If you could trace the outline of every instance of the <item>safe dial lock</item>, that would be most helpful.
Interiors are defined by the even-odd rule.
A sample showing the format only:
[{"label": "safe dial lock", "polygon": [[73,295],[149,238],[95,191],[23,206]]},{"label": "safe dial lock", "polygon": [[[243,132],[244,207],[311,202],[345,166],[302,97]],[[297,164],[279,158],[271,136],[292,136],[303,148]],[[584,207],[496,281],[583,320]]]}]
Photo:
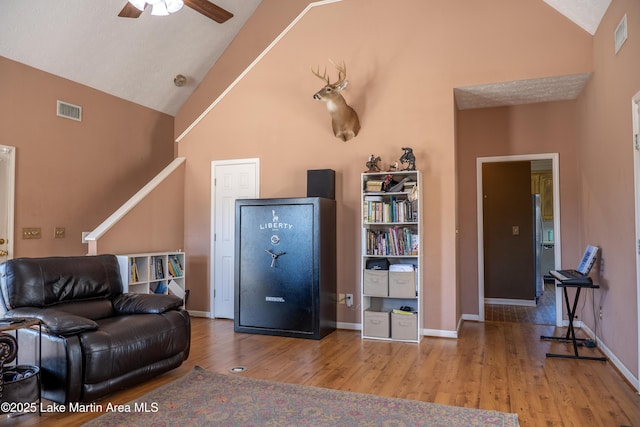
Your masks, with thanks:
[{"label": "safe dial lock", "polygon": [[274,253],[267,249],[265,249],[265,252],[272,256],[270,257],[272,258],[270,267],[275,267],[275,265],[276,259],[282,255],[286,254],[286,252],[282,252]]}]

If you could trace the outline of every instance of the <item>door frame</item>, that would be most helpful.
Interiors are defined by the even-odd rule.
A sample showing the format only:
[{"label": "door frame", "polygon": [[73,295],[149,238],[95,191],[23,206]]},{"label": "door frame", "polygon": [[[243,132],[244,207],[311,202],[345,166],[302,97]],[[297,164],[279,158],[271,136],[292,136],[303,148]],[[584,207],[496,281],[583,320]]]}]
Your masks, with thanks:
[{"label": "door frame", "polygon": [[211,162],[211,169],[210,184],[211,188],[210,213],[210,248],[209,271],[209,307],[210,305],[209,318],[215,318],[215,267],[215,252],[216,208],[215,204],[216,198],[216,185],[214,185],[214,180],[216,176],[216,168],[219,166],[226,166],[244,164],[253,164],[255,167],[255,185],[257,198],[260,194],[260,158],[246,158],[244,159],[237,159],[214,161]]},{"label": "door frame", "polygon": [[8,169],[8,182],[6,183],[7,199],[7,237],[6,235],[7,243],[7,253],[8,251],[7,259],[12,259],[14,252],[14,240],[15,234],[14,230],[15,222],[15,164],[16,148],[11,146],[0,145],[0,151],[4,154],[8,155],[9,162]]},{"label": "door frame", "polygon": [[[632,145],[634,164],[634,186],[635,208],[635,217],[636,239],[635,243],[636,263],[637,308],[636,312],[640,314],[640,91],[632,97],[632,120],[633,124]],[[638,316],[638,353],[640,355],[640,316]],[[638,372],[640,372],[640,356],[638,358]]]},{"label": "door frame", "polygon": [[[561,258],[560,202],[559,191],[559,153],[544,153],[542,154],[514,155],[501,156],[481,157],[476,158],[477,206],[478,273],[478,277],[479,321],[484,322],[485,318],[484,301],[485,286],[484,281],[484,227],[483,204],[483,192],[482,171],[484,163],[544,160],[552,160],[553,200],[554,222],[553,228],[554,236],[554,261],[556,266],[562,265]],[[556,326],[562,326],[562,303],[560,290],[556,287],[555,297],[556,303]]]}]

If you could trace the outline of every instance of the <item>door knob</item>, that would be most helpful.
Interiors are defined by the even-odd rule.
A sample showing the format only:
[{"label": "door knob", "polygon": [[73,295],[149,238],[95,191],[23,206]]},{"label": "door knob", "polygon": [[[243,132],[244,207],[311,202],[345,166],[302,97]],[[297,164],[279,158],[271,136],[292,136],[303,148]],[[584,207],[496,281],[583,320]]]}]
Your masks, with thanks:
[{"label": "door knob", "polygon": [[8,251],[4,250],[0,250],[0,256],[6,256],[8,255]]},{"label": "door knob", "polygon": [[0,244],[5,244],[6,242],[4,238],[0,238]]}]

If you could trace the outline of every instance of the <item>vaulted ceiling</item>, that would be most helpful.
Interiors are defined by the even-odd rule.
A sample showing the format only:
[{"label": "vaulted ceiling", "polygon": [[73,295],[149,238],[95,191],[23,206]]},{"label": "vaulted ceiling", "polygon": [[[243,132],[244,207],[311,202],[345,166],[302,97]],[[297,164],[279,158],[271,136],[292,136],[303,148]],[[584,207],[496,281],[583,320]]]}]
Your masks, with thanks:
[{"label": "vaulted ceiling", "polygon": [[[234,14],[232,18],[221,25],[188,7],[168,16],[151,16],[149,6],[138,19],[117,17],[126,0],[102,0],[98,1],[76,0],[1,0],[0,5],[0,55],[33,67],[170,115],[176,114],[261,2],[261,0],[217,0],[211,1]],[[573,78],[548,79],[544,81],[507,82],[456,89],[456,99],[460,108],[502,105],[549,100],[547,96],[577,96],[588,76],[577,76]],[[594,34],[611,0],[542,0],[589,33]],[[174,79],[179,73],[187,78],[186,84],[180,88],[174,84]],[[488,97],[491,105],[486,104]]]}]

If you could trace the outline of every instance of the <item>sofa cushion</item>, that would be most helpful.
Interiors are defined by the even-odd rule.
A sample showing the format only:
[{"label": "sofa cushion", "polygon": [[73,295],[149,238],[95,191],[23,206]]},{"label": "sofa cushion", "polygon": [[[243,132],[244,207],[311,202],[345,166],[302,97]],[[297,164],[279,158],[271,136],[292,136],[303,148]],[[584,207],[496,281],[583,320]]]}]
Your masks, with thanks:
[{"label": "sofa cushion", "polygon": [[115,311],[118,315],[127,314],[158,314],[163,313],[169,310],[180,308],[183,303],[181,299],[173,295],[159,294],[140,294],[128,293],[120,295],[113,300],[113,306]]},{"label": "sofa cushion", "polygon": [[107,299],[98,299],[94,300],[64,302],[49,307],[51,308],[94,320],[115,316],[115,312],[113,306],[112,301]]},{"label": "sofa cushion", "polygon": [[95,384],[115,378],[137,369],[171,357],[188,349],[190,340],[190,331],[188,315],[184,310],[173,310],[162,314],[139,314],[118,316],[97,321],[98,329],[94,331],[83,333],[79,335],[83,355],[84,375],[83,383],[90,384]]},{"label": "sofa cushion", "polygon": [[81,332],[97,330],[98,324],[92,320],[85,317],[79,316],[62,311],[50,308],[26,307],[22,307],[7,312],[4,317],[15,318],[38,318],[42,323],[43,329],[47,332],[54,335],[73,335]]},{"label": "sofa cushion", "polygon": [[122,293],[122,285],[117,258],[113,255],[90,256],[29,258],[18,258],[10,260],[0,265],[0,286],[6,308],[10,309],[24,306],[41,307],[53,305],[61,302],[105,298],[110,299]]}]

